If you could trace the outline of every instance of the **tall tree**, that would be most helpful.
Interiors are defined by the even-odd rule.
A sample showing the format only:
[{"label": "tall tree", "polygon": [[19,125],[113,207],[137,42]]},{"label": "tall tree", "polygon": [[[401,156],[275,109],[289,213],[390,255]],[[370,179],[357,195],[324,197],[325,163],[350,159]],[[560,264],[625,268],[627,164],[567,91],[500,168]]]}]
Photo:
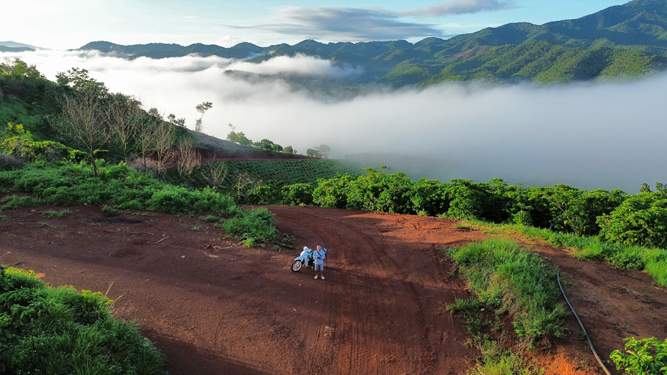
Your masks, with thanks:
[{"label": "tall tree", "polygon": [[154,143],[153,145],[158,169],[158,174],[162,174],[173,161],[176,155],[173,148],[176,137],[175,127],[169,123],[161,122],[154,127],[151,135]]},{"label": "tall tree", "polygon": [[196,120],[195,129],[195,131],[201,133],[202,129],[202,120],[205,113],[212,107],[212,103],[210,102],[204,102],[196,106],[196,110],[200,113],[201,113],[201,117],[200,118]]},{"label": "tall tree", "polygon": [[122,151],[123,157],[127,160],[129,151],[131,151],[131,146],[136,145],[136,137],[140,129],[140,125],[143,115],[141,108],[141,102],[131,97],[120,94],[116,94],[112,98],[111,102],[107,109],[107,118],[112,134],[112,139]]},{"label": "tall tree", "polygon": [[97,176],[98,172],[95,160],[95,151],[106,145],[111,137],[112,133],[107,124],[107,119],[105,114],[100,108],[100,102],[103,98],[100,97],[99,87],[89,87],[74,91],[69,95],[64,95],[62,104],[63,112],[61,117],[52,122],[55,131],[59,133],[75,145],[88,152],[95,176]]},{"label": "tall tree", "polygon": [[192,139],[181,139],[178,146],[177,153],[177,158],[176,162],[179,175],[183,178],[188,177],[192,174],[194,167],[201,164],[201,155],[194,146]]}]

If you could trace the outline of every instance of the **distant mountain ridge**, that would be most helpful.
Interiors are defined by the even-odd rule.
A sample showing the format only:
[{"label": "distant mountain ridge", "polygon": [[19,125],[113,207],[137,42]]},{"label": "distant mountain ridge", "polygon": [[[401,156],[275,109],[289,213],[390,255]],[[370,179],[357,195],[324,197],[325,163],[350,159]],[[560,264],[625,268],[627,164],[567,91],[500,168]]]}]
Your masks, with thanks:
[{"label": "distant mountain ridge", "polygon": [[37,48],[33,46],[25,44],[15,42],[11,41],[3,41],[5,42],[0,41],[0,52],[12,52],[33,51],[37,49]]},{"label": "distant mountain ridge", "polygon": [[484,79],[494,81],[516,81],[529,80],[546,83],[598,79],[621,76],[638,76],[667,69],[667,0],[635,0],[623,5],[610,7],[601,11],[578,19],[552,22],[542,25],[526,23],[514,23],[454,37],[447,40],[431,37],[413,44],[403,40],[382,42],[342,42],[326,44],[311,40],[306,40],[294,45],[280,44],[267,47],[260,47],[250,43],[242,43],[229,48],[214,45],[194,44],[187,46],[157,43],[125,46],[107,42],[91,42],[79,50],[96,50],[121,54],[128,58],[144,57],[159,58],[184,56],[191,54],[248,60],[256,63],[281,55],[293,56],[300,54],[330,60],[341,66],[363,67],[365,74],[356,78],[355,84],[381,83],[397,87],[408,85],[427,85],[449,80],[461,80]]}]

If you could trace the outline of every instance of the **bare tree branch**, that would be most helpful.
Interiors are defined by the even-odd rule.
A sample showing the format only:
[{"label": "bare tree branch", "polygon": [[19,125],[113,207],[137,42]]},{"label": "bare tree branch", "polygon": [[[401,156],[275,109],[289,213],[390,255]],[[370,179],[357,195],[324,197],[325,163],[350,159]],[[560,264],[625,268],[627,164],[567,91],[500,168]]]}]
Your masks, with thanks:
[{"label": "bare tree branch", "polygon": [[96,90],[85,90],[74,91],[71,96],[64,95],[62,104],[63,110],[63,116],[58,120],[51,123],[55,131],[89,153],[95,176],[99,175],[95,161],[94,152],[108,143],[112,133],[107,126],[104,113],[100,109],[100,98]]}]

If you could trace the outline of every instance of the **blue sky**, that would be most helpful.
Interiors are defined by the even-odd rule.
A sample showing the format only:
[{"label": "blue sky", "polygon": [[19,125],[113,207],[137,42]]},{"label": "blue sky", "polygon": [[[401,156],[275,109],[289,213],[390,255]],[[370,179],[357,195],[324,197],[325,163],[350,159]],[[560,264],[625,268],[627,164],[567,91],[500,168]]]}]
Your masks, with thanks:
[{"label": "blue sky", "polygon": [[246,41],[263,46],[280,43],[294,43],[309,38],[324,42],[406,39],[413,42],[429,36],[444,37],[471,32],[512,22],[530,22],[536,24],[565,19],[578,18],[611,6],[623,4],[626,0],[450,0],[441,2],[418,0],[373,0],[357,1],[294,0],[290,2],[259,0],[232,1],[222,0],[26,0],[3,6],[3,21],[0,27],[0,41],[10,40],[42,47],[62,49],[76,48],[90,41],[103,40],[124,44],[158,42],[188,44],[197,42],[227,46]]}]

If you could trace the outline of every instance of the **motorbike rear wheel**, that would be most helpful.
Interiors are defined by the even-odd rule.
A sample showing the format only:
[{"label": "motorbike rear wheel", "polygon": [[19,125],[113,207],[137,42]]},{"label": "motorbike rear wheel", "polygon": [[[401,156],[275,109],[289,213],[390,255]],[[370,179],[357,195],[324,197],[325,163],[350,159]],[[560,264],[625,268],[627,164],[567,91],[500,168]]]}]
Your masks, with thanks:
[{"label": "motorbike rear wheel", "polygon": [[291,268],[291,270],[294,272],[298,272],[301,270],[302,266],[302,262],[300,260],[296,260],[292,263]]}]

